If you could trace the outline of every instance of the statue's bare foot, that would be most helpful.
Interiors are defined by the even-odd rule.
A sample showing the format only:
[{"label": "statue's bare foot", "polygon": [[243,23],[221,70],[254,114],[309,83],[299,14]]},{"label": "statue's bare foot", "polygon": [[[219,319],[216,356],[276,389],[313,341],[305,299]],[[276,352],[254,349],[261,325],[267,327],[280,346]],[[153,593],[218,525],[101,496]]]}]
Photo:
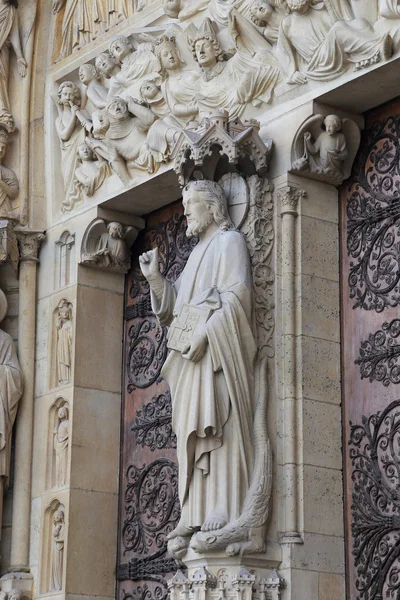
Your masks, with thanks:
[{"label": "statue's bare foot", "polygon": [[227,519],[223,514],[216,511],[212,511],[208,516],[200,530],[204,532],[215,531],[224,527],[227,523]]},{"label": "statue's bare foot", "polygon": [[182,559],[185,555],[187,551],[189,544],[190,537],[182,537],[178,536],[168,541],[167,546],[168,553],[175,559]]},{"label": "statue's bare foot", "polygon": [[178,523],[177,527],[173,530],[167,535],[167,540],[172,540],[175,538],[180,537],[184,538],[186,537],[190,537],[195,531],[195,529],[193,528],[188,527],[182,523]]}]

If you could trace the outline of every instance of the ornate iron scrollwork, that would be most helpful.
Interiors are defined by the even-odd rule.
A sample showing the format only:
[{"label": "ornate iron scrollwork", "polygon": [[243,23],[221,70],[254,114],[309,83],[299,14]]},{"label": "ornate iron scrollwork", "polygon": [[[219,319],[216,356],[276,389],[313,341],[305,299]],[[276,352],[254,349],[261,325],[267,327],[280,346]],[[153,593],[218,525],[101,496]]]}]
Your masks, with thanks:
[{"label": "ornate iron scrollwork", "polygon": [[125,493],[125,508],[126,516],[122,531],[122,536],[125,552],[132,551],[140,554],[144,553],[155,544],[158,550],[166,547],[166,535],[177,525],[180,515],[180,508],[178,496],[178,488],[177,465],[168,458],[160,458],[141,468],[131,464],[127,470],[127,485]]},{"label": "ornate iron scrollwork", "polygon": [[355,300],[354,308],[360,307],[367,310],[383,311],[385,307],[396,307],[400,301],[400,117],[396,116],[375,123],[365,134],[362,146],[365,150],[361,152],[354,168],[355,178],[349,190],[350,194],[347,206],[347,250],[351,259],[348,278],[350,297]]},{"label": "ornate iron scrollwork", "polygon": [[136,417],[131,428],[136,434],[136,444],[149,447],[153,452],[156,448],[159,449],[176,448],[176,436],[172,429],[172,409],[170,392],[168,390],[166,393],[160,394],[152,398],[152,401],[146,404],[136,413]]},{"label": "ornate iron scrollwork", "polygon": [[127,592],[123,589],[122,592],[122,600],[167,600],[168,596],[168,592],[166,586],[157,586],[150,590],[147,584],[142,585],[144,586],[137,586],[134,590]]},{"label": "ornate iron scrollwork", "polygon": [[355,364],[360,365],[361,379],[369,378],[370,382],[375,380],[383,383],[386,387],[391,383],[396,384],[400,383],[400,344],[395,342],[400,335],[400,319],[394,319],[389,323],[387,322],[383,323],[382,328],[369,336],[367,340],[361,342],[360,353],[359,357],[355,360]]},{"label": "ornate iron scrollwork", "polygon": [[164,362],[167,354],[167,347],[165,341],[165,328],[160,325],[155,316],[151,316],[136,323],[131,326],[128,333],[129,339],[129,344],[127,362],[127,372],[129,381],[128,388],[129,393],[136,388],[144,388],[148,387],[158,380]]},{"label": "ornate iron scrollwork", "polygon": [[369,417],[363,417],[361,425],[351,425],[350,442],[350,456],[352,467],[352,479],[354,483],[351,508],[354,564],[357,570],[356,590],[360,593],[356,600],[376,600],[386,598],[398,598],[400,593],[400,399],[389,405],[385,410]]}]

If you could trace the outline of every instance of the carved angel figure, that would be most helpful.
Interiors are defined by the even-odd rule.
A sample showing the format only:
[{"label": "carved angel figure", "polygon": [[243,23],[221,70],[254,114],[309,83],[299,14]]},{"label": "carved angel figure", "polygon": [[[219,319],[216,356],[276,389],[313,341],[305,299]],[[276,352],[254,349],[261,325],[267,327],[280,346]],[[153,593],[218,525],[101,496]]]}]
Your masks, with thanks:
[{"label": "carved angel figure", "polygon": [[2,162],[6,152],[8,140],[8,132],[4,129],[0,127],[0,217],[17,220],[19,216],[12,206],[12,200],[18,197],[19,189],[19,183],[15,172],[11,169],[3,165]]},{"label": "carved angel figure", "polygon": [[64,545],[64,533],[65,531],[64,510],[55,510],[53,517],[52,541],[51,562],[51,576],[50,591],[59,591],[62,589],[63,569]]},{"label": "carved angel figure", "polygon": [[148,107],[141,105],[129,97],[127,101],[117,97],[107,106],[107,114],[109,125],[103,141],[93,138],[88,138],[88,142],[97,155],[102,157],[110,163],[114,171],[125,185],[129,186],[134,175],[135,169],[147,170],[151,174],[157,167],[148,149],[146,143],[147,132],[150,126],[155,121],[155,116]]},{"label": "carved angel figure", "polygon": [[246,108],[246,104],[250,102],[257,105],[262,102],[270,102],[273,91],[280,78],[280,70],[271,50],[271,46],[260,34],[255,27],[234,9],[229,14],[230,31],[237,48],[237,52],[230,60],[225,60],[224,55],[218,40],[214,23],[210,19],[206,18],[194,39],[190,40],[192,52],[202,71],[201,76],[196,86],[196,97],[199,107],[199,111],[205,115],[221,108],[229,111],[231,117],[240,116]]},{"label": "carved angel figure", "polygon": [[67,406],[63,406],[58,409],[58,416],[59,422],[54,431],[54,447],[56,458],[56,487],[65,485],[67,481],[68,463],[69,426],[69,414]]},{"label": "carved angel figure", "polygon": [[376,34],[367,19],[354,19],[349,5],[343,0],[328,0],[314,5],[312,0],[286,0],[291,13],[282,20],[278,40],[277,55],[282,68],[286,74],[288,83],[305,84],[308,78],[328,81],[340,75],[353,63],[358,67],[389,58],[392,52],[392,40],[388,34]]},{"label": "carved angel figure", "polygon": [[88,196],[92,196],[97,189],[104,183],[105,179],[111,175],[111,168],[102,156],[96,156],[89,144],[88,138],[78,146],[78,155],[80,164],[75,171],[75,176],[84,193]]},{"label": "carved angel figure", "polygon": [[107,224],[101,219],[93,224],[90,234],[85,242],[85,249],[82,255],[82,263],[90,265],[96,264],[96,266],[107,268],[121,272],[127,272],[130,267],[130,257],[129,246],[127,241],[133,229],[132,227],[125,227],[117,222],[111,222]]},{"label": "carved angel figure", "polygon": [[140,86],[140,80],[144,77],[159,70],[159,65],[156,57],[152,52],[150,44],[140,44],[137,50],[134,50],[132,43],[126,36],[119,36],[112,40],[109,49],[110,54],[121,67],[121,70],[110,79],[109,100],[116,96],[126,97],[127,96],[137,97]]},{"label": "carved angel figure", "polygon": [[59,114],[56,120],[56,129],[60,140],[61,148],[61,171],[64,181],[65,197],[62,203],[62,210],[67,211],[71,210],[76,202],[81,199],[79,186],[75,177],[75,172],[78,165],[78,146],[84,141],[85,135],[85,128],[89,133],[92,129],[92,123],[89,115],[86,110],[80,109],[81,101],[81,94],[79,88],[73,83],[69,81],[65,81],[59,87],[57,95],[56,105],[59,111]]},{"label": "carved angel figure", "polygon": [[72,305],[68,300],[62,299],[59,304],[57,310],[57,320],[56,324],[57,330],[57,381],[58,385],[63,385],[69,383],[71,378],[72,358],[72,337],[73,333],[72,328]]},{"label": "carved angel figure", "polygon": [[0,113],[5,113],[11,116],[11,111],[8,93],[9,65],[10,56],[9,58],[10,48],[12,47],[17,57],[18,72],[23,78],[26,74],[27,64],[23,55],[18,24],[17,0],[1,0],[0,5]]},{"label": "carved angel figure", "polygon": [[294,142],[294,159],[292,165],[292,170],[304,173],[309,173],[313,178],[320,179],[329,183],[339,184],[350,175],[352,164],[360,142],[360,134],[358,126],[352,121],[348,119],[342,120],[339,116],[331,114],[324,118],[322,115],[316,115],[307,120],[297,133]]}]

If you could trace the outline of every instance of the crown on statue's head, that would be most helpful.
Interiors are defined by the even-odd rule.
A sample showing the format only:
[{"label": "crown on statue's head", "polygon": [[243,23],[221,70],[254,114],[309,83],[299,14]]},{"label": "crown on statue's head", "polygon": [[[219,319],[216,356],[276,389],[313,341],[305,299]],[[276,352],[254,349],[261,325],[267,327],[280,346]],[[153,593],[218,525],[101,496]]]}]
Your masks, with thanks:
[{"label": "crown on statue's head", "polygon": [[162,36],[156,40],[155,47],[155,54],[160,57],[161,52],[165,49],[172,49],[176,50],[176,38],[173,36],[162,35],[164,36]]}]

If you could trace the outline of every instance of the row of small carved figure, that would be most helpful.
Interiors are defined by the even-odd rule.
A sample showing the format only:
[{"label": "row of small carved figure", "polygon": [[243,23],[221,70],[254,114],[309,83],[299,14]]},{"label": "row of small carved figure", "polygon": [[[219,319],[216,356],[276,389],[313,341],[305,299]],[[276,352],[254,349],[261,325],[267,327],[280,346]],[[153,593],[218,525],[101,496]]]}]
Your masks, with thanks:
[{"label": "row of small carved figure", "polygon": [[[79,70],[82,91],[75,82],[65,81],[59,86],[56,102],[59,110],[56,126],[61,145],[61,168],[65,189],[64,210],[71,210],[76,202],[94,194],[113,171],[129,187],[140,171],[155,172],[160,164],[171,159],[176,142],[183,129],[194,130],[199,127],[199,119],[218,110],[227,110],[231,118],[241,116],[251,104],[261,109],[271,101],[275,87],[283,83],[305,83],[307,79],[328,80],[338,76],[352,64],[365,65],[390,56],[393,41],[389,33],[377,33],[367,21],[355,23],[351,20],[351,11],[331,0],[317,9],[307,0],[290,0],[287,5],[291,11],[281,20],[277,44],[272,44],[261,34],[258,26],[269,12],[286,13],[285,7],[266,7],[260,3],[240,12],[231,6],[224,27],[207,17],[198,28],[192,23],[184,30],[175,23],[168,26],[163,36],[157,39],[150,33],[142,34],[135,40],[120,35],[111,41],[108,52],[101,53],[94,62],[82,65]],[[325,124],[327,134],[313,145],[311,138],[304,139],[305,162],[311,163],[310,155],[318,153],[321,159],[314,168],[324,171],[334,171],[333,179],[338,179],[337,170],[346,158],[346,147],[340,131],[341,121],[336,117]],[[222,40],[228,36],[235,40],[235,48],[224,50]],[[310,50],[308,45],[317,39],[323,40]],[[391,19],[391,27],[400,27],[400,23]],[[304,161],[296,167],[304,169]],[[310,36],[311,29],[319,35]],[[329,61],[331,72],[325,67]]]}]

